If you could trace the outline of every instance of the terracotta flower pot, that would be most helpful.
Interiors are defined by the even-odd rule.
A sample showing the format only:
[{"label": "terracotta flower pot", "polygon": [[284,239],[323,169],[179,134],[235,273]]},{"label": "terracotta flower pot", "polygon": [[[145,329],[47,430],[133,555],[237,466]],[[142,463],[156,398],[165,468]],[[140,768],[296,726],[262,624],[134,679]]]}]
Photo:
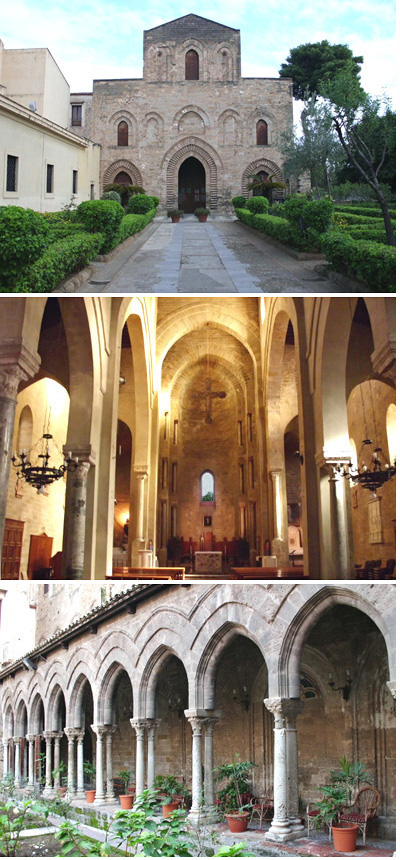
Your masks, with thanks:
[{"label": "terracotta flower pot", "polygon": [[232,833],[240,833],[246,831],[248,826],[249,812],[245,811],[236,813],[226,814],[226,817],[229,828]]},{"label": "terracotta flower pot", "polygon": [[179,223],[180,219],[180,216],[171,216],[171,219],[172,223]]},{"label": "terracotta flower pot", "polygon": [[206,215],[199,215],[198,217],[197,215],[199,222],[203,223],[207,221],[208,216]]},{"label": "terracotta flower pot", "polygon": [[65,795],[67,791],[67,787],[65,786],[60,786],[62,787],[57,787],[56,792],[57,790],[57,795],[61,797],[65,796]]},{"label": "terracotta flower pot", "polygon": [[119,797],[122,810],[123,809],[127,809],[125,810],[131,809],[133,805],[134,795],[132,794],[128,794],[126,795],[120,795]]},{"label": "terracotta flower pot", "polygon": [[358,824],[345,824],[347,825],[332,826],[332,830],[334,849],[342,853],[347,853],[356,850],[357,834],[358,828]]},{"label": "terracotta flower pot", "polygon": [[86,801],[89,803],[93,803],[94,801],[96,792],[95,789],[90,789],[92,790],[86,790],[85,795],[86,793]]},{"label": "terracotta flower pot", "polygon": [[180,804],[180,803],[179,799],[178,801],[172,802],[168,804],[162,805],[162,809],[163,817],[166,818],[170,816],[172,812],[178,809]]}]

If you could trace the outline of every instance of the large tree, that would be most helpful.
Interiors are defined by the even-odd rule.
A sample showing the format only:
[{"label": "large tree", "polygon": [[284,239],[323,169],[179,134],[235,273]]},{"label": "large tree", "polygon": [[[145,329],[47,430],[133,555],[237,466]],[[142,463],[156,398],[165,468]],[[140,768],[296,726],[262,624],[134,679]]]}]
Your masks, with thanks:
[{"label": "large tree", "polygon": [[323,84],[321,91],[334,128],[350,164],[355,168],[362,179],[373,191],[381,208],[389,245],[395,246],[395,239],[387,202],[380,185],[380,174],[390,148],[394,146],[394,130],[391,111],[388,104],[382,104],[381,100],[373,98],[363,90],[358,80],[354,78],[351,68],[347,68]]},{"label": "large tree", "polygon": [[[387,149],[385,159],[379,172],[379,177],[380,183],[384,183],[389,186],[392,192],[396,193],[396,113],[392,109],[390,105],[386,105],[383,112],[377,117],[371,134],[369,129],[362,120],[357,131],[362,138],[366,136],[370,139],[369,145],[376,153],[379,149],[382,151],[385,141],[387,141]],[[360,173],[348,159],[346,159],[346,164],[339,170],[337,178],[338,182],[351,182],[355,183],[360,181]]]},{"label": "large tree", "polygon": [[285,160],[284,164],[285,174],[297,178],[308,171],[310,172],[312,188],[316,188],[318,196],[322,188],[330,194],[330,186],[345,159],[345,155],[332,125],[332,120],[326,109],[325,105],[317,101],[317,97],[314,95],[306,99],[302,113],[302,124],[303,132],[300,137],[290,133],[282,133],[282,148]]},{"label": "large tree", "polygon": [[291,49],[285,63],[282,64],[279,72],[280,76],[293,79],[293,94],[295,99],[304,100],[307,95],[315,94],[320,95],[322,83],[336,75],[344,69],[350,68],[355,80],[359,80],[363,57],[354,57],[351,49],[346,45],[340,44],[332,45],[326,40],[315,43],[307,43]]}]

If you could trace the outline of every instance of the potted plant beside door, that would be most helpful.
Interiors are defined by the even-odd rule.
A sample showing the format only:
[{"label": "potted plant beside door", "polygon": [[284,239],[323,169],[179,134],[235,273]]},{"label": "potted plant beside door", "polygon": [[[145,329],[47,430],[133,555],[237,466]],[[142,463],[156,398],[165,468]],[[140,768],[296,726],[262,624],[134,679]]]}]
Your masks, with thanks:
[{"label": "potted plant beside door", "polygon": [[243,832],[247,829],[250,812],[249,807],[249,802],[251,798],[249,776],[250,778],[250,772],[256,765],[250,761],[241,762],[236,754],[235,762],[223,764],[212,771],[216,774],[217,781],[227,781],[225,785],[219,792],[219,798],[224,807],[228,825],[231,832],[238,833]]},{"label": "potted plant beside door", "polygon": [[195,209],[194,213],[197,217],[200,222],[206,222],[209,214],[210,214],[210,210],[204,207],[200,207]]},{"label": "potted plant beside door", "polygon": [[96,792],[94,787],[93,787],[95,779],[96,773],[96,766],[88,760],[83,761],[83,768],[85,776],[88,777],[89,784],[90,788],[85,791],[87,803],[93,803],[94,801]]},{"label": "potted plant beside door", "polygon": [[174,223],[179,223],[180,219],[184,214],[184,212],[176,208],[167,211],[167,217],[171,218],[173,224]]}]

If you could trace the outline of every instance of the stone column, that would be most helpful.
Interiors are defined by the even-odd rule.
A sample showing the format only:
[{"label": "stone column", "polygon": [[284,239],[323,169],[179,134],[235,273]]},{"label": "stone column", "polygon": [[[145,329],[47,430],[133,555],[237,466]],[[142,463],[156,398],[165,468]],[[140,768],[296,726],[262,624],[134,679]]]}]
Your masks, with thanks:
[{"label": "stone column", "polygon": [[145,785],[145,768],[144,745],[144,737],[147,721],[133,718],[129,720],[136,733],[136,796],[138,797],[144,791]]},{"label": "stone column", "polygon": [[[60,765],[60,741],[63,736],[63,732],[53,732],[54,742],[54,769],[57,770]],[[54,779],[54,788],[57,789],[61,787],[61,776],[59,772]]]},{"label": "stone column", "polygon": [[42,735],[45,740],[46,748],[45,775],[45,787],[43,793],[44,796],[48,796],[52,794],[52,745],[53,733],[49,731],[43,731]]},{"label": "stone column", "polygon": [[298,800],[299,796],[298,787],[298,750],[296,721],[297,717],[302,711],[304,707],[304,702],[300,699],[292,699],[286,706],[285,712],[286,720],[286,738],[287,760],[288,790],[288,816],[292,831],[299,831],[299,835],[303,835],[304,831],[304,827],[299,816]]},{"label": "stone column", "polygon": [[75,738],[79,731],[78,729],[72,728],[65,728],[64,731],[68,740],[68,796],[71,800],[75,793]]},{"label": "stone column", "polygon": [[213,737],[215,725],[218,721],[218,716],[205,720],[204,765],[204,797],[205,807],[208,817],[214,813],[215,813],[214,804],[214,790],[213,767]]},{"label": "stone column", "polygon": [[106,734],[106,796],[106,802],[114,802],[113,773],[112,746],[112,737],[118,726],[114,725],[115,726],[108,726]]},{"label": "stone column", "polygon": [[267,838],[279,841],[286,841],[293,837],[288,815],[288,784],[285,718],[285,706],[288,700],[276,698],[263,700],[267,708],[273,713],[275,722],[274,731],[274,817]]},{"label": "stone column", "polygon": [[390,681],[386,682],[386,684],[394,699],[396,700],[396,680],[392,680],[394,681]]},{"label": "stone column", "polygon": [[21,785],[21,772],[20,749],[20,745],[21,737],[13,737],[15,753],[14,770],[15,779],[14,780],[14,786],[19,789]]},{"label": "stone column", "polygon": [[27,788],[31,793],[34,789],[34,758],[35,738],[35,734],[27,734],[26,738],[28,742],[28,781]]},{"label": "stone column", "polygon": [[12,450],[12,444],[18,387],[21,381],[25,381],[37,373],[40,365],[40,357],[36,352],[32,353],[19,343],[14,343],[5,339],[0,345],[0,558],[2,550],[9,481]]},{"label": "stone column", "polygon": [[147,721],[147,738],[148,742],[147,755],[147,786],[150,790],[154,787],[155,771],[155,732],[161,721],[153,719]]},{"label": "stone column", "polygon": [[190,711],[186,711],[185,715],[190,723],[192,728],[192,806],[189,814],[189,818],[197,823],[204,819],[205,815],[202,804],[202,790],[203,786],[202,773],[202,728],[204,724],[204,716],[192,715]]},{"label": "stone column", "polygon": [[271,543],[271,548],[272,554],[277,556],[278,565],[287,565],[289,561],[287,540],[284,539],[285,532],[283,516],[283,510],[282,501],[283,497],[282,476],[282,469],[275,469],[270,471],[270,475],[272,480],[273,490],[273,504],[274,526],[274,536]]},{"label": "stone column", "polygon": [[246,507],[245,503],[239,502],[240,525],[239,527],[240,529],[240,538],[245,539],[246,535],[246,528],[245,515]]},{"label": "stone column", "polygon": [[7,775],[9,770],[9,758],[8,760],[9,752],[9,739],[7,738],[3,740],[3,775],[4,779]]},{"label": "stone column", "polygon": [[137,480],[136,513],[135,532],[132,543],[131,554],[131,558],[132,566],[137,566],[138,562],[138,550],[143,549],[145,544],[144,527],[144,517],[145,485],[145,481],[148,476],[148,466],[134,466],[134,470]]},{"label": "stone column", "polygon": [[84,752],[83,745],[85,733],[85,729],[80,729],[82,730],[77,731],[76,737],[77,743],[77,784],[76,797],[79,799],[85,799],[84,778],[84,770],[83,766],[84,758]]},{"label": "stone column", "polygon": [[[68,529],[65,553],[65,578],[75,580],[83,579],[85,543],[86,513],[87,479],[89,470],[92,461],[90,457],[87,461],[81,460],[75,472],[68,474],[69,490],[68,497]],[[64,446],[64,453],[70,453]]]},{"label": "stone column", "polygon": [[348,579],[350,572],[348,568],[346,533],[347,535],[347,527],[345,513],[345,509],[344,490],[343,483],[345,479],[339,475],[333,473],[329,479],[330,495],[331,525],[331,538],[332,554],[334,558],[335,575],[337,579]]},{"label": "stone column", "polygon": [[92,725],[91,727],[96,735],[96,795],[94,803],[98,805],[104,803],[105,799],[104,790],[103,757],[103,738],[107,731],[107,727],[104,725]]}]

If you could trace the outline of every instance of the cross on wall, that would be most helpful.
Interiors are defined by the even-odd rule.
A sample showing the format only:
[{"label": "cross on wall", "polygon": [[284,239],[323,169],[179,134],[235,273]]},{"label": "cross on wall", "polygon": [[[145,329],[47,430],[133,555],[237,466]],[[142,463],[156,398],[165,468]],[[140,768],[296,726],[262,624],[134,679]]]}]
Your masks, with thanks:
[{"label": "cross on wall", "polygon": [[212,392],[212,380],[210,377],[206,377],[205,382],[205,387],[204,391],[200,392],[193,392],[193,397],[198,400],[205,400],[206,416],[205,423],[209,424],[213,423],[212,414],[212,400],[218,398],[223,399],[227,396],[225,391],[220,391]]}]

